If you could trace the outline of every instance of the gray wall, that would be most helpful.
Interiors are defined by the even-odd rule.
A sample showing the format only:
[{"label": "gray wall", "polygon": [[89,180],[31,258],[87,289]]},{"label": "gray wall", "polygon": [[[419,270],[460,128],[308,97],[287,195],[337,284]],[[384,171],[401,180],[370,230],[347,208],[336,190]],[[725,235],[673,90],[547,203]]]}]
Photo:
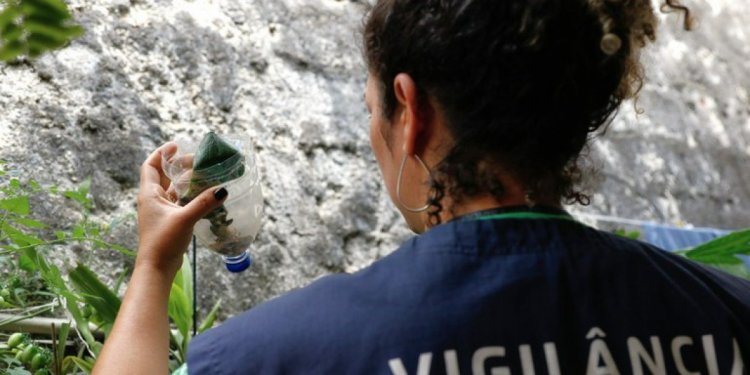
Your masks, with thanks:
[{"label": "gray wall", "polygon": [[[125,221],[113,232],[113,240],[135,247],[134,195],[138,180],[138,167],[149,151],[178,134],[201,134],[210,129],[222,132],[246,133],[255,140],[264,186],[267,214],[262,231],[252,250],[257,262],[250,271],[238,276],[227,275],[218,257],[201,250],[199,265],[201,303],[205,308],[221,297],[229,315],[330,272],[355,270],[390,252],[410,234],[380,186],[379,173],[369,148],[368,123],[362,97],[366,71],[361,62],[357,33],[364,8],[361,2],[325,0],[219,1],[116,0],[112,1],[72,1],[75,16],[87,29],[86,35],[67,48],[27,64],[0,67],[0,158],[10,160],[14,167],[43,182],[69,187],[92,175],[97,219]],[[677,22],[666,23],[657,45],[647,56],[649,79],[638,106],[645,112],[637,117],[631,105],[626,105],[611,129],[592,144],[591,161],[601,172],[589,182],[596,192],[593,206],[575,211],[603,213],[671,223],[682,222],[726,228],[750,227],[750,61],[750,27],[740,22],[747,17],[749,1],[698,3],[701,24],[694,33],[679,32]],[[116,271],[132,261],[118,254],[63,247],[52,249],[62,264],[84,258],[104,273]],[[63,227],[77,219],[74,205],[54,197],[37,197],[34,208],[45,221]]]}]

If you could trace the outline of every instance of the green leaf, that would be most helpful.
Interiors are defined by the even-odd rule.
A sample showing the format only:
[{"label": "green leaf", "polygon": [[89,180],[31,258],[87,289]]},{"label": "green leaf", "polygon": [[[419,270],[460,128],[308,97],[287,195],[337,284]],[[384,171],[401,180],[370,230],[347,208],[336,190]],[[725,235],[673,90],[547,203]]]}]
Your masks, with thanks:
[{"label": "green leaf", "polygon": [[750,229],[745,230],[732,233],[701,245],[685,253],[688,258],[704,263],[711,264],[737,265],[743,262],[735,255],[750,255]]},{"label": "green leaf", "polygon": [[0,49],[0,60],[10,61],[24,54],[32,58],[50,50],[58,49],[84,33],[83,28],[70,22],[71,16],[66,4],[61,0],[22,0],[9,6],[0,15],[0,36],[5,42]]},{"label": "green leaf", "polygon": [[62,196],[76,201],[82,205],[86,208],[91,208],[92,202],[89,196],[91,182],[91,178],[88,178],[82,182],[76,190],[72,191],[64,191]]},{"label": "green leaf", "polygon": [[125,247],[115,244],[107,243],[106,245],[111,249],[123,254],[133,257],[137,254],[133,251]]},{"label": "green leaf", "polygon": [[9,375],[32,375],[31,372],[28,371],[24,369],[18,368],[11,368],[7,370],[6,374]]},{"label": "green leaf", "polygon": [[619,228],[621,229],[616,229],[613,233],[619,236],[631,239],[638,240],[642,234],[638,231],[629,231]]},{"label": "green leaf", "polygon": [[24,0],[25,3],[31,5],[33,8],[45,10],[45,11],[55,13],[55,15],[58,19],[63,20],[70,18],[70,14],[65,2],[61,0]]},{"label": "green leaf", "polygon": [[19,247],[13,244],[11,244],[9,245],[0,245],[0,249],[7,250],[5,251],[10,252],[17,251]]},{"label": "green leaf", "polygon": [[7,6],[0,14],[0,30],[4,30],[7,25],[12,24],[17,20],[20,15],[20,13],[16,7],[11,6]]},{"label": "green leaf", "polygon": [[13,41],[15,42],[10,42],[3,45],[0,49],[0,60],[5,61],[11,61],[22,55],[25,50],[23,44]]},{"label": "green leaf", "polygon": [[74,226],[72,233],[72,237],[79,239],[81,238],[85,238],[86,236],[85,230],[83,226],[84,225],[78,224]]},{"label": "green leaf", "polygon": [[66,43],[68,39],[67,37],[65,28],[54,26],[49,25],[34,21],[26,19],[24,21],[24,25],[31,34],[35,34],[43,36],[51,39],[61,43]]},{"label": "green leaf", "polygon": [[22,218],[18,217],[20,218],[13,218],[13,222],[14,221],[19,224],[23,225],[29,228],[39,229],[43,229],[47,227],[47,225],[41,222],[32,219],[26,218]]},{"label": "green leaf", "polygon": [[173,283],[171,289],[168,304],[168,314],[177,327],[183,337],[188,337],[190,327],[192,324],[192,306],[189,302],[185,293],[180,285]]},{"label": "green leaf", "polygon": [[35,269],[52,288],[56,289],[58,293],[62,293],[68,290],[60,272],[57,267],[48,263],[44,258],[39,255],[38,251],[34,248],[27,248],[23,251],[23,255],[29,258],[33,262]]},{"label": "green leaf", "polygon": [[30,47],[35,48],[41,51],[56,49],[63,46],[67,43],[67,40],[57,40],[44,35],[36,34],[30,34],[26,40]]},{"label": "green leaf", "polygon": [[193,293],[192,272],[190,260],[186,253],[183,257],[183,262],[181,268],[177,273],[172,283],[179,285],[185,294],[188,300],[188,303],[192,309],[193,301]]},{"label": "green leaf", "polygon": [[710,264],[710,266],[715,267],[723,271],[738,277],[744,278],[750,280],[750,272],[744,263],[731,265],[725,264]]},{"label": "green leaf", "polygon": [[24,365],[19,361],[14,358],[9,356],[1,356],[0,359],[1,360],[5,363],[6,367],[10,368],[15,367],[20,367]]},{"label": "green leaf", "polygon": [[189,338],[189,330],[193,323],[193,294],[192,273],[188,256],[185,254],[181,268],[177,273],[173,281],[169,299],[169,316],[178,328],[183,338]]},{"label": "green leaf", "polygon": [[78,190],[81,194],[87,195],[89,194],[92,180],[91,177],[88,177],[79,185]]},{"label": "green leaf", "polygon": [[0,33],[2,33],[2,39],[7,43],[20,40],[24,34],[25,30],[14,23],[9,23],[11,24],[6,24],[2,30],[0,30]]},{"label": "green leaf", "polygon": [[66,348],[66,344],[70,329],[70,323],[64,323],[59,327],[57,341],[57,345],[54,349],[56,356],[60,362],[60,359],[64,358]]},{"label": "green leaf", "polygon": [[60,17],[60,15],[43,7],[29,6],[28,3],[21,9],[24,14],[24,19],[32,20],[38,22],[46,24],[57,25],[64,25],[69,18],[64,19]]},{"label": "green leaf", "polygon": [[30,211],[29,200],[27,196],[22,196],[18,197],[10,198],[0,200],[0,209],[17,214],[22,215],[28,215]]},{"label": "green leaf", "polygon": [[18,260],[18,264],[19,268],[30,273],[32,273],[36,271],[37,270],[37,266],[35,261],[28,255],[24,253],[23,253],[19,255]]},{"label": "green leaf", "polygon": [[64,240],[66,237],[66,233],[62,231],[55,231],[55,235],[58,241],[59,240]]},{"label": "green leaf", "polygon": [[214,324],[217,317],[217,314],[220,308],[222,300],[220,298],[214,305],[207,316],[202,322],[198,328],[198,333],[201,333],[213,327]]},{"label": "green leaf", "polygon": [[87,196],[86,194],[81,194],[80,192],[76,191],[66,191],[62,193],[64,197],[74,200],[86,207],[89,205],[90,201]]},{"label": "green leaf", "polygon": [[80,292],[83,300],[97,311],[98,316],[102,319],[103,329],[106,333],[110,331],[114,322],[120,307],[121,301],[118,296],[103,283],[99,279],[95,273],[82,264],[78,264],[76,268],[69,273],[70,280],[76,289]]},{"label": "green leaf", "polygon": [[94,359],[90,358],[83,359],[78,357],[72,356],[65,357],[65,361],[70,361],[74,363],[80,370],[85,372],[86,374],[90,374],[93,370],[94,363]]},{"label": "green leaf", "polygon": [[66,308],[76,323],[76,329],[84,340],[90,347],[93,354],[97,355],[99,348],[96,344],[98,343],[91,332],[88,319],[85,318],[78,306],[78,297],[67,289],[63,290],[58,291],[65,299]]},{"label": "green leaf", "polygon": [[194,157],[193,164],[193,170],[201,170],[212,167],[225,161],[239,154],[239,150],[225,141],[213,132],[209,132],[204,137],[199,145]]},{"label": "green leaf", "polygon": [[28,184],[32,191],[37,192],[41,190],[41,187],[39,183],[35,180],[32,179],[28,181]]},{"label": "green leaf", "polygon": [[204,137],[198,147],[193,160],[193,169],[188,190],[181,199],[189,201],[206,189],[237,178],[244,174],[244,157],[240,151],[217,135],[213,132],[209,132]]},{"label": "green leaf", "polygon": [[31,246],[39,245],[45,243],[42,240],[32,235],[27,234],[17,229],[5,222],[0,227],[5,234],[9,239],[15,243],[20,247]]}]

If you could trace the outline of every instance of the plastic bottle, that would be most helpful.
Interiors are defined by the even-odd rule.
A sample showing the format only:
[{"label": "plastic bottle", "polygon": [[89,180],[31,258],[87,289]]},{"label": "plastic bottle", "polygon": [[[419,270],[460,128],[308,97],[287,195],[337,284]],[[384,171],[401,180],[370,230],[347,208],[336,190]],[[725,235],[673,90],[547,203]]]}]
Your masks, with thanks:
[{"label": "plastic bottle", "polygon": [[[259,231],[263,212],[263,201],[259,175],[252,150],[252,144],[247,138],[238,136],[219,136],[209,132],[200,144],[180,139],[175,141],[178,147],[176,153],[163,156],[162,167],[172,182],[180,204],[186,204],[203,191],[209,188],[224,187],[230,193],[224,204],[207,215],[194,226],[194,234],[201,243],[209,249],[222,255],[227,270],[235,273],[245,271],[252,263],[248,249]],[[209,161],[206,157],[206,150],[211,147],[216,150],[230,151]],[[227,145],[235,149],[236,153],[232,154]]]}]

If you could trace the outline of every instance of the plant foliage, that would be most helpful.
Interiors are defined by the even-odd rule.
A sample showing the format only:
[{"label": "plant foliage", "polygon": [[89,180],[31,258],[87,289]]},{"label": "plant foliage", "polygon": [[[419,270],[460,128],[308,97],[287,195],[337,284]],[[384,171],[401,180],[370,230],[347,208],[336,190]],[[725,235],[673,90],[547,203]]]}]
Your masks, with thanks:
[{"label": "plant foliage", "polygon": [[83,34],[83,28],[73,23],[72,18],[67,6],[63,0],[3,0],[4,6],[0,15],[0,60],[9,62],[23,56],[34,58],[45,52],[61,48],[77,37]]},{"label": "plant foliage", "polygon": [[750,228],[732,233],[703,244],[685,252],[684,255],[695,261],[713,266],[738,276],[750,279],[750,272],[747,268],[742,260],[737,256],[750,256]]},{"label": "plant foliage", "polygon": [[[93,250],[114,250],[133,257],[135,252],[108,242],[103,238],[119,221],[103,224],[90,220],[90,212],[95,208],[90,195],[91,180],[86,180],[73,190],[60,191],[55,187],[44,188],[34,180],[23,182],[17,176],[20,172],[6,169],[0,160],[0,271],[5,275],[0,281],[0,313],[13,315],[10,319],[0,320],[0,332],[4,326],[40,315],[48,315],[54,310],[62,310],[72,324],[63,324],[54,334],[58,345],[48,346],[39,344],[29,337],[25,337],[25,346],[32,346],[43,357],[32,363],[32,357],[27,361],[15,358],[22,355],[23,350],[0,345],[0,374],[19,374],[43,373],[56,374],[90,373],[105,339],[111,330],[121,303],[118,293],[121,283],[129,274],[129,270],[123,270],[112,288],[82,262],[67,273],[48,259],[48,254],[59,247],[75,244]],[[169,301],[169,316],[175,327],[171,333],[171,364],[174,369],[184,363],[194,322],[193,309],[193,288],[190,261],[186,258],[175,279]],[[58,195],[79,206],[83,218],[66,230],[52,231],[47,224],[34,219],[34,207],[30,202],[36,194]],[[218,302],[200,325],[199,332],[211,328],[215,322]],[[80,349],[72,355],[65,347],[71,335]],[[36,369],[32,364],[45,364]]]}]

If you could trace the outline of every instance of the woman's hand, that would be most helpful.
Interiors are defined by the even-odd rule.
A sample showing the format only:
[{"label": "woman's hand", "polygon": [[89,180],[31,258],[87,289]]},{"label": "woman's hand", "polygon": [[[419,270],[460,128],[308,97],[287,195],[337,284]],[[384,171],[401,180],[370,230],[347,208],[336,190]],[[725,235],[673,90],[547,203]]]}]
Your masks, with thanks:
[{"label": "woman's hand", "polygon": [[225,189],[208,189],[182,208],[176,204],[173,189],[170,189],[170,182],[164,173],[161,165],[163,156],[170,156],[176,152],[177,146],[171,142],[153,152],[143,164],[141,168],[141,177],[140,188],[137,200],[138,209],[139,249],[136,261],[136,267],[143,266],[152,267],[163,272],[167,275],[174,275],[182,264],[183,255],[191,240],[193,227],[200,219],[214,209],[220,206],[227,194]]},{"label": "woman's hand", "polygon": [[139,248],[133,273],[113,328],[96,362],[93,375],[144,374],[165,374],[168,370],[169,347],[168,302],[171,284],[182,263],[184,253],[190,241],[193,227],[198,220],[221,204],[227,193],[225,189],[206,190],[183,208],[168,198],[169,181],[162,172],[161,163],[163,155],[170,155],[176,151],[175,144],[167,144],[153,152],[142,165],[140,190],[138,196]]}]

